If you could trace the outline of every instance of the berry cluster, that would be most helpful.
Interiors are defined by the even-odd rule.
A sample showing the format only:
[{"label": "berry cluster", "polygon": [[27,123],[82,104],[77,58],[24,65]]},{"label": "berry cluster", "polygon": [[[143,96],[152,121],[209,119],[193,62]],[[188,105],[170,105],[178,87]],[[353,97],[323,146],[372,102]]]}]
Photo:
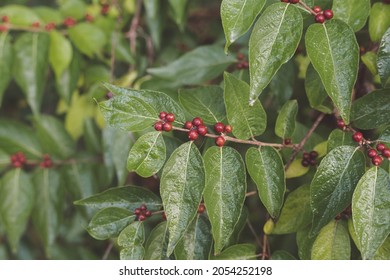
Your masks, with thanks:
[{"label": "berry cluster", "polygon": [[51,159],[50,155],[46,154],[43,156],[43,160],[40,164],[40,167],[43,168],[49,168],[53,167],[53,163]]},{"label": "berry cluster", "polygon": [[303,155],[302,161],[301,162],[302,166],[307,167],[311,165],[311,166],[315,166],[317,163],[316,158],[317,160],[318,154],[318,152],[314,151],[310,151],[312,152],[305,152]]},{"label": "berry cluster", "polygon": [[367,156],[370,158],[373,165],[377,166],[381,165],[382,162],[384,157],[388,159],[390,158],[390,149],[383,144],[384,143],[380,143],[376,145],[376,149],[372,148],[370,148],[367,152]]},{"label": "berry cluster", "polygon": [[[217,133],[231,133],[232,131],[232,126],[230,125],[224,125],[223,123],[219,122],[217,122],[214,126],[214,131]],[[226,139],[221,135],[222,136],[218,136],[215,140],[216,145],[220,147],[224,146]]]},{"label": "berry cluster", "polygon": [[329,10],[326,10],[322,11],[321,7],[317,6],[314,6],[313,9],[312,9],[315,14],[315,22],[319,23],[323,23],[326,21],[324,20],[329,20],[333,18],[333,11],[328,9]]},{"label": "berry cluster", "polygon": [[237,69],[248,69],[249,67],[249,63],[246,59],[244,54],[242,53],[238,53],[237,56],[238,62],[236,66]]},{"label": "berry cluster", "polygon": [[160,121],[157,121],[154,125],[155,130],[160,131],[164,131],[168,132],[172,130],[172,122],[174,122],[175,118],[174,114],[172,113],[161,112],[160,111],[159,116]]},{"label": "berry cluster", "polygon": [[148,217],[152,216],[152,212],[149,210],[147,210],[147,206],[144,204],[142,204],[138,209],[137,207],[134,211],[134,215],[135,214],[138,221],[145,221]]},{"label": "berry cluster", "polygon": [[344,218],[346,220],[347,220],[351,217],[352,213],[352,210],[351,205],[349,206],[342,211],[344,212],[339,213],[335,218],[336,220],[340,220]]},{"label": "berry cluster", "polygon": [[204,136],[207,134],[208,130],[207,126],[205,126],[203,121],[200,117],[196,117],[191,121],[186,121],[184,124],[184,128],[188,129],[188,136],[189,140],[193,141],[197,139],[199,136],[200,135]]},{"label": "berry cluster", "polygon": [[27,160],[23,152],[18,152],[13,155],[12,155],[10,159],[11,159],[11,165],[16,168],[21,168],[26,164]]},{"label": "berry cluster", "polygon": [[202,203],[200,204],[199,204],[197,212],[200,214],[204,213],[205,209],[205,205]]}]

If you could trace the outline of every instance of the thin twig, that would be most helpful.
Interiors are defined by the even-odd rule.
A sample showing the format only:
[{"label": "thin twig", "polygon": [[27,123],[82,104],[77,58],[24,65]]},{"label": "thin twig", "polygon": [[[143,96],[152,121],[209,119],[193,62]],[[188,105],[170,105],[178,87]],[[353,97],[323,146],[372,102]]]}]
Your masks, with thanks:
[{"label": "thin twig", "polygon": [[[122,18],[121,16],[118,16],[115,27],[115,31],[112,36],[111,41],[111,52],[110,57],[111,55],[110,62],[110,81],[111,83],[114,79],[114,74],[116,59],[116,47],[118,43],[118,39],[117,32],[119,31],[120,25]],[[112,4],[119,10],[120,10],[117,0],[113,0]]]},{"label": "thin twig", "polygon": [[252,196],[257,194],[257,191],[253,191],[246,193],[246,197]]},{"label": "thin twig", "polygon": [[128,33],[128,35],[130,42],[130,49],[133,55],[135,56],[136,52],[136,48],[137,30],[140,23],[141,12],[142,8],[142,0],[137,0],[136,6],[136,10],[133,18],[131,22],[130,29]]},{"label": "thin twig", "polygon": [[263,236],[262,251],[262,260],[265,260],[267,257],[268,259],[267,248],[269,248],[268,243],[268,237],[265,233]]},{"label": "thin twig", "polygon": [[263,249],[263,245],[261,241],[258,237],[255,230],[249,220],[248,218],[247,220],[247,224],[251,232],[255,238],[256,242],[259,246],[262,251]]},{"label": "thin twig", "polygon": [[102,260],[107,260],[108,257],[113,247],[114,244],[111,240],[110,242],[106,249],[102,258]]}]

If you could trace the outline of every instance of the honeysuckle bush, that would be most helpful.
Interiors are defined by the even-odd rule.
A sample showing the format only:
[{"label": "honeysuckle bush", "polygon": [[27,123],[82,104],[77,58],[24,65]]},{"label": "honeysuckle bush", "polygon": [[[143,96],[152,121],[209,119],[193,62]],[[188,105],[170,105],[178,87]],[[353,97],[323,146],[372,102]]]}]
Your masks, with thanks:
[{"label": "honeysuckle bush", "polygon": [[343,259],[390,259],[390,8],[389,1],[347,0],[308,0],[304,1],[254,0],[193,1],[189,0],[91,0],[25,1],[1,1],[0,15],[0,259]]}]

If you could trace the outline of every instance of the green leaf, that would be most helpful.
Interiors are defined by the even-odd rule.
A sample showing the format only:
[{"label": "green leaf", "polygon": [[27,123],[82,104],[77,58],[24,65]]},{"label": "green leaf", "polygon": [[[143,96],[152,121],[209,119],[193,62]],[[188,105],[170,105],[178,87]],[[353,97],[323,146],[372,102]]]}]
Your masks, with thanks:
[{"label": "green leaf", "polygon": [[166,154],[166,149],[164,141],[161,132],[150,132],[141,136],[130,150],[129,155],[127,161],[127,168],[129,172],[135,171],[139,175],[142,177],[149,177],[157,173],[161,169],[165,162]]},{"label": "green leaf", "polygon": [[312,252],[311,256],[312,260],[350,260],[351,251],[350,240],[348,232],[344,225],[340,222],[333,220],[323,227],[316,239],[314,243],[312,248]]},{"label": "green leaf", "polygon": [[289,5],[285,3],[277,3],[268,7],[260,17],[253,28],[249,43],[249,56],[250,86],[250,104],[254,102],[270,82],[275,74],[282,65],[289,61],[294,54],[302,35],[303,21],[300,11],[293,5]]},{"label": "green leaf", "polygon": [[286,190],[284,167],[282,159],[278,152],[272,147],[263,146],[258,148],[250,147],[246,154],[246,163],[249,174],[254,181],[256,183],[260,199],[269,213],[274,218],[278,216],[282,207],[284,198],[284,194]]},{"label": "green leaf", "polygon": [[157,91],[147,90],[137,90],[129,88],[124,88],[113,85],[112,84],[104,83],[104,86],[113,93],[117,95],[123,95],[131,97],[135,97],[140,99],[149,105],[157,112],[155,116],[157,117],[159,112],[165,111],[166,112],[172,112],[175,116],[175,122],[184,122],[186,118],[182,109],[178,103],[165,93]]},{"label": "green leaf", "polygon": [[167,260],[171,259],[167,255],[167,251],[169,238],[167,222],[162,222],[155,227],[150,234],[145,246],[145,251],[144,260]]},{"label": "green leaf", "polygon": [[255,260],[256,258],[256,246],[253,244],[237,244],[227,248],[217,256],[214,256],[210,259],[217,260]]},{"label": "green leaf", "polygon": [[311,236],[310,237],[311,225],[310,225],[305,228],[300,229],[296,234],[296,239],[298,250],[298,254],[300,259],[303,260],[311,260],[311,254],[313,243],[315,242],[317,235]]},{"label": "green leaf", "polygon": [[302,162],[301,164],[302,159],[295,159],[290,165],[286,171],[285,172],[286,179],[288,179],[300,177],[304,175],[308,172],[310,168],[302,166]]},{"label": "green leaf", "polygon": [[349,146],[339,146],[330,151],[322,160],[319,166],[311,184],[311,206],[313,214],[313,218],[312,235],[318,233],[322,227],[329,223],[336,215],[344,210],[351,203],[354,190],[356,185],[363,174],[365,169],[365,159],[363,154],[357,147]]},{"label": "green leaf", "polygon": [[223,120],[225,118],[226,114],[225,106],[224,105],[223,92],[222,88],[218,86],[205,86],[189,89],[179,89],[179,100],[184,109],[188,112],[194,117],[198,117],[202,118],[205,123],[212,125]]},{"label": "green leaf", "polygon": [[50,256],[50,251],[55,242],[55,240],[63,218],[64,194],[61,182],[60,174],[55,169],[41,168],[36,170],[33,177],[33,187],[35,190],[35,201],[37,201],[32,212],[32,220],[37,233],[44,245],[46,252],[46,254]]},{"label": "green leaf", "polygon": [[383,36],[381,41],[377,55],[378,59],[377,60],[377,67],[379,75],[381,79],[382,86],[387,88],[390,84],[390,28],[388,28],[386,32]]},{"label": "green leaf", "polygon": [[244,228],[248,221],[248,215],[249,217],[248,209],[244,206],[242,210],[238,221],[237,222],[231,235],[228,242],[227,241],[226,247],[229,247],[238,243],[239,241],[240,236]]},{"label": "green leaf", "polygon": [[389,174],[381,168],[375,167],[371,167],[358,182],[358,183],[352,199],[353,222],[357,237],[361,246],[361,251],[363,259],[372,259],[378,249],[386,239],[390,233],[390,179]]},{"label": "green leaf", "polygon": [[56,78],[58,79],[63,75],[64,70],[68,68],[72,60],[73,52],[72,46],[68,39],[63,35],[59,32],[54,30],[50,32],[50,38],[49,57],[49,61],[56,75]]},{"label": "green leaf", "polygon": [[113,237],[117,237],[122,230],[133,221],[135,217],[133,213],[125,209],[120,208],[110,207],[98,211],[93,217],[88,225],[87,230],[90,235],[94,238],[98,240],[105,240]]},{"label": "green leaf", "polygon": [[102,149],[102,145],[101,132],[98,127],[94,119],[92,118],[86,118],[84,121],[84,127],[83,125],[84,133],[84,139],[87,152],[88,151],[94,153],[99,153]]},{"label": "green leaf", "polygon": [[13,56],[13,52],[11,44],[10,36],[7,35],[9,34],[4,32],[0,34],[0,108],[2,103],[3,95],[12,77],[11,68],[12,70]]},{"label": "green leaf", "polygon": [[348,24],[356,32],[363,28],[365,25],[370,12],[371,5],[370,0],[334,0],[333,3],[332,10],[334,13],[334,18],[342,20]]},{"label": "green leaf", "polygon": [[20,169],[19,169],[14,169],[8,172],[2,177],[0,187],[0,212],[2,224],[7,235],[8,240],[13,252],[17,252],[19,241],[25,230],[34,205],[34,189],[31,183],[30,177]]},{"label": "green leaf", "polygon": [[192,141],[183,144],[173,152],[164,167],[162,174],[160,186],[160,192],[164,207],[167,219],[167,226],[169,230],[169,242],[167,250],[167,256],[171,255],[175,247],[184,234],[186,230],[195,216],[203,194],[205,178],[203,161],[200,153],[198,149]]},{"label": "green leaf", "polygon": [[312,219],[312,214],[310,204],[310,185],[305,185],[298,188],[293,191],[288,195],[283,207],[279,218],[276,223],[272,234],[287,234],[296,232],[304,228],[310,224]]},{"label": "green leaf", "polygon": [[87,8],[85,3],[81,0],[59,0],[61,13],[66,17],[71,17],[77,20],[83,19],[85,15],[87,10],[85,9]]},{"label": "green leaf", "polygon": [[40,21],[40,19],[36,13],[30,8],[26,6],[18,5],[5,5],[7,6],[3,6],[0,10],[0,17],[4,16],[5,15],[9,17],[12,23],[18,26],[29,26],[34,22]]},{"label": "green leaf", "polygon": [[146,21],[152,40],[154,46],[158,49],[160,48],[161,44],[162,32],[164,27],[164,23],[165,23],[163,15],[164,15],[162,2],[159,0],[144,0],[143,2],[145,9]]},{"label": "green leaf", "polygon": [[252,25],[263,8],[267,0],[223,0],[221,4],[221,13],[222,25],[224,30],[226,41],[225,50],[226,54],[230,45],[247,32]]},{"label": "green leaf", "polygon": [[355,146],[356,142],[353,141],[351,132],[343,131],[339,129],[334,129],[329,135],[327,149],[328,153],[329,152],[335,148],[341,146]]},{"label": "green leaf", "polygon": [[353,30],[347,24],[342,21],[336,19],[328,21],[324,24],[313,24],[308,27],[305,38],[307,53],[315,69],[318,73],[327,92],[340,112],[341,116],[347,124],[350,120],[350,109],[352,101],[352,90],[357,77],[359,57],[359,48]]},{"label": "green leaf", "polygon": [[62,122],[54,117],[49,115],[41,115],[34,118],[33,122],[36,129],[38,137],[42,144],[46,153],[65,159],[69,157],[75,153],[76,149],[76,143],[67,132]]},{"label": "green leaf", "polygon": [[388,127],[383,131],[378,139],[378,141],[387,142],[385,143],[390,143],[390,126]]},{"label": "green leaf", "polygon": [[209,256],[212,244],[211,225],[207,218],[203,215],[197,215],[189,226],[184,234],[182,239],[177,245],[174,251],[176,259],[179,260],[207,260]]},{"label": "green leaf", "polygon": [[109,100],[98,103],[106,122],[111,126],[125,130],[132,131],[141,131],[147,128],[152,126],[158,119],[158,114],[150,105],[139,98],[131,96],[126,95],[122,95],[114,97]]},{"label": "green leaf", "polygon": [[295,129],[295,125],[296,117],[298,110],[298,104],[296,100],[288,100],[283,106],[280,110],[278,116],[276,120],[275,130],[275,134],[283,139],[287,138],[291,138],[293,134]]},{"label": "green leaf", "polygon": [[288,101],[291,97],[293,93],[295,84],[297,70],[297,66],[294,60],[291,60],[284,64],[283,64],[272,79],[269,85],[270,94],[276,99],[277,104],[283,104]]},{"label": "green leaf", "polygon": [[171,87],[178,87],[185,85],[201,84],[205,81],[214,79],[222,73],[228,66],[236,61],[234,57],[226,56],[221,48],[216,45],[212,45],[208,46],[201,46],[185,54],[171,63],[165,66],[157,68],[151,68],[147,71],[154,76],[168,81],[171,83]]},{"label": "green leaf", "polygon": [[390,7],[388,4],[382,3],[374,3],[371,8],[369,22],[369,34],[372,42],[379,42],[386,31],[390,26],[390,17],[388,16],[390,13]]},{"label": "green leaf", "polygon": [[142,260],[144,255],[144,249],[142,245],[145,240],[145,236],[144,223],[139,221],[135,221],[129,225],[123,230],[121,232],[118,237],[117,244],[122,247],[120,251],[120,260]]},{"label": "green leaf", "polygon": [[224,77],[224,97],[228,120],[234,129],[232,133],[239,139],[245,139],[252,138],[263,133],[265,131],[267,122],[267,116],[259,100],[255,100],[251,106],[248,105],[247,101],[249,97],[249,86],[244,82],[225,72]]},{"label": "green leaf", "polygon": [[40,22],[46,24],[52,22],[58,25],[62,24],[64,18],[60,11],[54,8],[50,8],[46,6],[36,6],[32,8],[34,12],[41,20]]},{"label": "green leaf", "polygon": [[179,27],[181,31],[184,31],[184,29],[186,22],[186,13],[188,2],[188,0],[169,0],[170,8],[171,6],[172,16],[175,22]]},{"label": "green leaf", "polygon": [[389,260],[390,258],[390,237],[388,237],[383,243],[381,247],[378,250],[375,256],[374,257],[375,260]]},{"label": "green leaf", "polygon": [[204,194],[204,200],[207,211],[212,227],[213,238],[215,243],[214,248],[215,254],[219,254],[228,242],[240,217],[245,199],[245,194],[247,188],[245,166],[240,154],[235,149],[226,146],[221,148],[215,146],[208,149],[204,155],[206,178],[206,184]]},{"label": "green leaf", "polygon": [[86,55],[91,58],[95,54],[100,54],[100,53],[107,42],[107,39],[104,33],[100,28],[95,25],[88,23],[84,22],[75,25],[74,27],[68,29],[68,34],[70,39],[74,44],[80,51],[82,53]]},{"label": "green leaf", "polygon": [[361,59],[365,66],[366,66],[373,76],[377,75],[378,74],[377,63],[377,54],[371,51],[367,51],[364,55],[361,56]]},{"label": "green leaf", "polygon": [[14,44],[14,55],[13,72],[15,80],[22,90],[25,95],[30,106],[34,114],[38,114],[39,112],[46,80],[46,75],[48,63],[49,37],[47,34],[41,33],[32,33],[26,32],[18,37]]},{"label": "green leaf", "polygon": [[100,193],[94,195],[90,197],[79,200],[74,202],[75,205],[79,205],[91,207],[98,209],[101,209],[110,207],[126,209],[126,210],[133,211],[141,205],[144,204],[148,207],[148,210],[153,211],[160,210],[162,204],[160,198],[149,190],[145,188],[133,186],[126,186],[120,187],[110,188]]},{"label": "green leaf", "polygon": [[356,246],[359,251],[360,251],[361,246],[357,236],[355,230],[353,222],[353,218],[351,217],[347,220],[348,231],[352,240]]},{"label": "green leaf", "polygon": [[274,251],[271,256],[271,260],[296,260],[294,256],[289,253],[289,252],[281,250],[276,250],[278,251]]},{"label": "green leaf", "polygon": [[371,129],[376,128],[380,126],[390,124],[389,120],[390,118],[390,89],[384,89],[382,90],[377,90],[370,93],[354,101],[351,112],[351,118],[355,127],[362,129]]},{"label": "green leaf", "polygon": [[321,112],[329,114],[333,112],[333,104],[328,100],[328,96],[318,73],[314,68],[310,63],[306,71],[305,86],[305,90],[311,107]]}]

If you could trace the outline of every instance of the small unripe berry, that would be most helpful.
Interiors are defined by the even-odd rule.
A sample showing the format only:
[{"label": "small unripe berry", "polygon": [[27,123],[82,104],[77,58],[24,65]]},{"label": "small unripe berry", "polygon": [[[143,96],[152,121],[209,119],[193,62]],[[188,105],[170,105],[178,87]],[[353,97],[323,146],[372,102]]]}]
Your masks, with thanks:
[{"label": "small unripe berry", "polygon": [[220,122],[217,122],[214,126],[214,128],[215,132],[220,133],[224,132],[225,128],[224,124]]},{"label": "small unripe berry", "polygon": [[343,130],[347,127],[346,126],[345,122],[341,119],[337,119],[337,127],[342,130]]},{"label": "small unripe berry", "polygon": [[215,141],[215,144],[220,147],[224,146],[224,145],[226,141],[224,137],[220,136],[218,136]]},{"label": "small unripe berry", "polygon": [[226,125],[224,130],[226,134],[227,133],[231,133],[232,131],[232,126],[230,125]]},{"label": "small unripe berry", "polygon": [[166,121],[170,122],[174,122],[175,118],[174,114],[172,113],[168,113],[166,116]]},{"label": "small unripe berry", "polygon": [[203,125],[203,120],[201,118],[197,117],[195,117],[192,122],[193,125],[196,126]]},{"label": "small unripe berry", "polygon": [[197,128],[197,132],[201,135],[203,136],[207,134],[208,130],[206,126],[204,125],[199,125]]},{"label": "small unripe berry", "polygon": [[376,156],[372,158],[372,164],[376,166],[379,166],[382,162],[382,157],[378,156]]},{"label": "small unripe berry", "polygon": [[167,113],[163,111],[164,112],[160,112],[159,115],[159,117],[160,119],[165,121],[166,119]]},{"label": "small unripe berry", "polygon": [[388,149],[384,149],[381,154],[383,154],[381,155],[387,158],[390,158],[390,149],[386,148]]},{"label": "small unripe berry", "polygon": [[382,150],[386,149],[386,146],[382,143],[380,143],[376,145],[377,150],[380,151],[384,151]]},{"label": "small unripe berry", "polygon": [[184,128],[188,129],[192,129],[193,125],[192,126],[192,122],[188,121],[186,121],[184,125]]},{"label": "small unripe berry", "polygon": [[325,16],[322,14],[317,14],[315,17],[315,22],[320,23],[324,23],[325,21]]},{"label": "small unripe berry", "polygon": [[324,10],[323,14],[326,19],[329,20],[333,18],[333,11],[331,10]]},{"label": "small unripe berry", "polygon": [[243,68],[243,64],[244,63],[240,62],[236,64],[236,68],[239,69],[243,69],[244,67]]},{"label": "small unripe berry", "polygon": [[205,208],[204,204],[200,204],[198,207],[198,211],[196,211],[200,214],[204,213],[205,209]]},{"label": "small unripe berry", "polygon": [[372,158],[378,155],[376,150],[374,149],[369,149],[367,153],[368,157]]},{"label": "small unripe berry", "polygon": [[311,151],[310,154],[310,158],[312,159],[316,159],[318,156],[318,152],[316,151]]},{"label": "small unripe berry", "polygon": [[311,164],[310,163],[308,160],[303,159],[301,162],[301,165],[305,167],[307,167]]},{"label": "small unripe berry", "polygon": [[171,131],[172,129],[172,124],[169,122],[165,122],[163,125],[163,130],[167,132]]},{"label": "small unripe berry", "polygon": [[352,137],[353,141],[358,142],[358,143],[362,141],[363,137],[363,134],[360,132],[355,132]]},{"label": "small unripe berry", "polygon": [[322,8],[319,6],[315,6],[312,8],[315,13],[318,13],[322,11]]},{"label": "small unripe berry", "polygon": [[199,136],[198,132],[195,130],[191,130],[188,134],[188,136],[189,140],[193,141],[197,139]]},{"label": "small unripe berry", "polygon": [[146,219],[145,215],[141,214],[138,216],[138,220],[141,221],[145,221]]},{"label": "small unripe berry", "polygon": [[156,122],[154,125],[154,129],[158,131],[162,131],[163,129],[163,125],[164,123],[160,121]]}]

